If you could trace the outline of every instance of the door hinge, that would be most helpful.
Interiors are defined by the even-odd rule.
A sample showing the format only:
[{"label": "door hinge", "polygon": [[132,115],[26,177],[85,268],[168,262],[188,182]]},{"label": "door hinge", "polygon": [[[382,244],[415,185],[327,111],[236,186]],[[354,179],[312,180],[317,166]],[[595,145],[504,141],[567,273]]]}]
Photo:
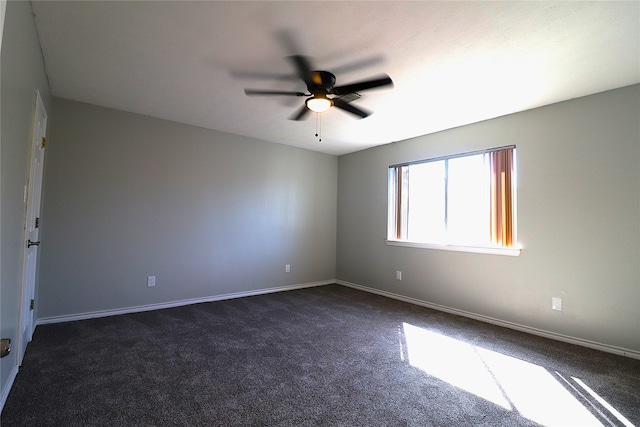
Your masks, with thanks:
[{"label": "door hinge", "polygon": [[35,301],[36,300],[32,299],[30,301],[30,310],[33,310],[34,309]]},{"label": "door hinge", "polygon": [[41,148],[45,148],[46,144],[46,137],[42,137],[42,139]]},{"label": "door hinge", "polygon": [[39,228],[39,217],[36,217],[35,220],[35,228]]}]

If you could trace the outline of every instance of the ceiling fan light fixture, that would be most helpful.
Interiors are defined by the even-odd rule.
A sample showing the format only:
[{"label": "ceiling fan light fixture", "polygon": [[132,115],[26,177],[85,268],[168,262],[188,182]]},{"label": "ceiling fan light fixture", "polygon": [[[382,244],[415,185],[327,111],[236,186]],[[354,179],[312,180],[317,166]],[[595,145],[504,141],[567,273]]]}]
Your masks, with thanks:
[{"label": "ceiling fan light fixture", "polygon": [[332,101],[323,95],[315,95],[312,97],[308,98],[305,102],[308,109],[315,112],[320,113],[327,111],[333,104]]}]

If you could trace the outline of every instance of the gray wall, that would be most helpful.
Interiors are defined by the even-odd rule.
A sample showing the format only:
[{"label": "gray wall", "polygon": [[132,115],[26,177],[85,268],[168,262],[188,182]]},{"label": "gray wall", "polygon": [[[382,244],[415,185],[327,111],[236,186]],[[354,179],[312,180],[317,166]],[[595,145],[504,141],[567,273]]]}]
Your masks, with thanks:
[{"label": "gray wall", "polygon": [[[7,2],[1,53],[1,107],[0,184],[0,220],[1,224],[0,247],[0,333],[3,338],[12,338],[12,344],[17,345],[19,318],[24,242],[24,230],[25,206],[23,196],[28,179],[30,141],[32,136],[36,89],[40,91],[46,108],[50,112],[50,102],[49,91],[39,44],[36,34],[30,2]],[[14,351],[7,357],[0,359],[0,389],[3,394],[8,391],[7,387],[12,371],[16,369],[19,350],[14,347]]]},{"label": "gray wall", "polygon": [[[339,157],[338,199],[337,278],[348,282],[530,327],[640,352],[640,86],[636,85],[582,98]],[[511,144],[517,145],[518,191],[518,239],[525,249],[516,257],[386,246],[387,190],[387,167],[391,164]],[[551,311],[551,297],[563,298],[563,312]],[[395,270],[403,271],[402,282],[395,279]]]},{"label": "gray wall", "polygon": [[[148,305],[334,279],[336,254],[337,157],[61,99],[54,98],[46,165],[38,312],[40,318]],[[155,274],[157,281],[155,288],[147,287],[146,278]],[[291,264],[291,273],[285,273],[285,264]]]}]

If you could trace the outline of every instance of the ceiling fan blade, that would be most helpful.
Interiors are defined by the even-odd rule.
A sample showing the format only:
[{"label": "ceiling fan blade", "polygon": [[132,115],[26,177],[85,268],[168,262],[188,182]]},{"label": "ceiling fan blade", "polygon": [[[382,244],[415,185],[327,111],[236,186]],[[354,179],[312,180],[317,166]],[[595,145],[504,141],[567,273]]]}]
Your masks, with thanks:
[{"label": "ceiling fan blade", "polygon": [[334,106],[340,109],[344,110],[360,117],[361,118],[365,118],[372,113],[367,112],[350,104],[339,98],[334,98],[332,101]]},{"label": "ceiling fan blade", "polygon": [[245,89],[245,94],[249,96],[260,95],[277,95],[300,96],[307,96],[309,95],[302,92],[288,91],[267,90],[253,89]]},{"label": "ceiling fan blade", "polygon": [[293,55],[288,57],[292,62],[296,70],[298,77],[303,80],[308,87],[313,85],[312,67],[308,57],[300,55]]},{"label": "ceiling fan blade", "polygon": [[334,100],[339,99],[344,102],[349,103],[359,99],[363,96],[359,94],[360,93],[353,92],[345,94],[336,96],[331,100],[336,101]]},{"label": "ceiling fan blade", "polygon": [[305,103],[297,112],[297,113],[289,117],[290,120],[302,120],[310,111],[307,107]]},{"label": "ceiling fan blade", "polygon": [[388,85],[394,85],[390,77],[385,75],[386,76],[377,79],[360,82],[355,83],[341,86],[333,87],[332,93],[337,95],[341,95],[354,92],[359,92],[365,90]]}]

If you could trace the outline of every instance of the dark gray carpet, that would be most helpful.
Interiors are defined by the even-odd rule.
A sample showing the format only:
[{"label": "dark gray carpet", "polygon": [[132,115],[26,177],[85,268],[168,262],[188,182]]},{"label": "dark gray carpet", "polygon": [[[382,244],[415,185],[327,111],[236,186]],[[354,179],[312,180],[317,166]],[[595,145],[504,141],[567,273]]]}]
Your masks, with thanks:
[{"label": "dark gray carpet", "polygon": [[[585,418],[606,425],[640,424],[640,361],[537,337],[335,285],[326,286],[149,312],[38,327],[0,418],[3,426],[434,426],[490,426],[583,425]],[[476,383],[489,382],[498,393],[497,401],[477,392],[477,385],[460,383],[475,377]],[[568,398],[580,412],[573,416],[562,399]],[[508,371],[512,365],[523,371]]]}]

